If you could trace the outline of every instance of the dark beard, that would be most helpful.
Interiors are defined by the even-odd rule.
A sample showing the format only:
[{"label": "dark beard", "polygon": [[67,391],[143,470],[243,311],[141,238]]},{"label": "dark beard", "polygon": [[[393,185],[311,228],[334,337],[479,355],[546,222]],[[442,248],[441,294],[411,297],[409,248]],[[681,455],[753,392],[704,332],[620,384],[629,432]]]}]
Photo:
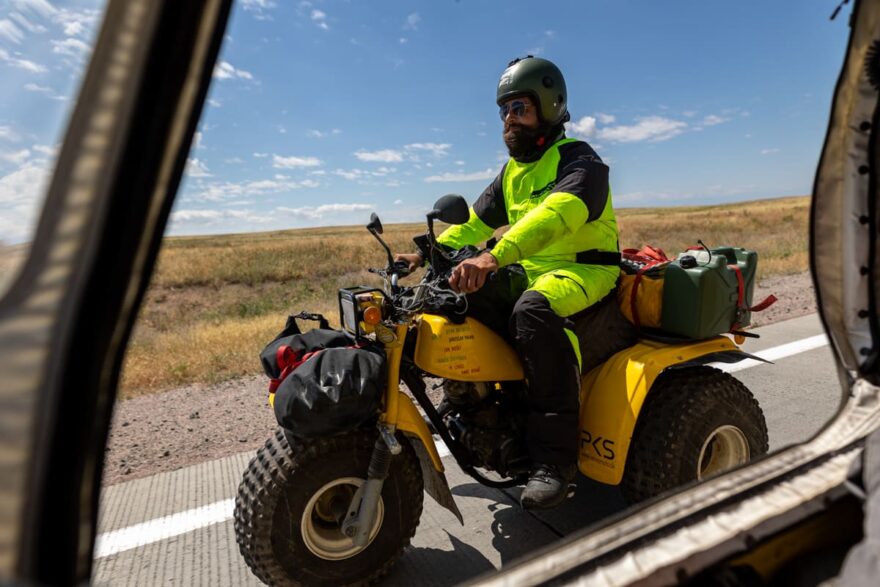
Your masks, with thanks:
[{"label": "dark beard", "polygon": [[512,158],[518,161],[525,162],[536,160],[542,149],[538,144],[539,140],[543,137],[546,129],[540,127],[534,128],[529,128],[518,125],[511,125],[504,130],[503,139]]}]

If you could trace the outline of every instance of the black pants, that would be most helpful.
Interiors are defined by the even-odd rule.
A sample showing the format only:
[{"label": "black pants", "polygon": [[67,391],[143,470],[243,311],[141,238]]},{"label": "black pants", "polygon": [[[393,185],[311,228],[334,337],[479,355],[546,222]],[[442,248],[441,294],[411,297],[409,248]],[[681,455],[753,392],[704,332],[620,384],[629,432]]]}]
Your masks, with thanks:
[{"label": "black pants", "polygon": [[549,301],[539,292],[529,290],[522,294],[515,305],[509,321],[509,330],[523,365],[528,384],[529,413],[527,422],[528,446],[533,463],[567,466],[576,464],[578,451],[579,396],[581,372],[576,354],[564,329],[568,328],[578,336],[584,373],[593,368],[621,349],[634,344],[637,337],[634,327],[624,318],[619,309],[614,292],[586,310],[568,318],[559,317],[551,308]]}]

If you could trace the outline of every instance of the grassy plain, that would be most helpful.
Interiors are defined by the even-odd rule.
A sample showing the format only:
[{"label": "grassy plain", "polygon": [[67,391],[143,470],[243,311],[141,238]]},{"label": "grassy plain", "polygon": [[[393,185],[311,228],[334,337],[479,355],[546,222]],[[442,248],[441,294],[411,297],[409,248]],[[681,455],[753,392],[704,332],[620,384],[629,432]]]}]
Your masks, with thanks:
[{"label": "grassy plain", "polygon": [[[166,238],[153,279],[144,304],[126,358],[122,383],[122,397],[130,397],[191,383],[210,383],[261,371],[257,353],[282,328],[287,315],[304,310],[323,313],[335,323],[337,319],[336,292],[340,287],[380,282],[365,268],[384,266],[384,251],[363,227],[351,226],[230,235]],[[797,273],[808,270],[808,197],[792,197],[734,204],[692,207],[621,209],[617,211],[622,248],[652,244],[672,255],[701,240],[711,247],[729,244],[759,251],[759,277]],[[424,231],[424,224],[386,225],[384,237],[394,251],[412,251],[411,237]]]}]

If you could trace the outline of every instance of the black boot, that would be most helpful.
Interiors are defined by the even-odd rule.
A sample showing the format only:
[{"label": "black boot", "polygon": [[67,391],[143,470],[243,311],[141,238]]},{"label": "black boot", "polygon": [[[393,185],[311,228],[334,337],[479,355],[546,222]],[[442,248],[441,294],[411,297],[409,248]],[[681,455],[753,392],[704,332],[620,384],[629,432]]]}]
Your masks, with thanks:
[{"label": "black boot", "polygon": [[577,468],[573,465],[565,467],[554,465],[537,465],[533,470],[521,495],[521,506],[525,509],[549,509],[560,505],[567,497],[569,490],[569,483],[574,479]]}]

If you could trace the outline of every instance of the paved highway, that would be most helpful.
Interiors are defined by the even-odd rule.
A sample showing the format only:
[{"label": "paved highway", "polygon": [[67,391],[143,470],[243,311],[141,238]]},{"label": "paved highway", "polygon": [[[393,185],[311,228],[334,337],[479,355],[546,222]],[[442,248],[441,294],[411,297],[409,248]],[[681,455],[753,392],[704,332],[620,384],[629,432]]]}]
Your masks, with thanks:
[{"label": "paved highway", "polygon": [[[235,542],[232,519],[233,501],[241,474],[253,453],[244,453],[113,486],[103,493],[94,579],[97,584],[124,585],[202,585],[221,586],[260,585],[241,559]],[[465,476],[446,456],[447,476],[465,521],[464,526],[427,496],[421,522],[412,544],[383,585],[450,585],[497,568],[517,557],[585,527],[625,507],[617,490],[579,477],[577,495],[552,512],[537,514],[522,511],[518,505],[519,488],[504,491],[487,489]],[[834,414],[842,398],[830,350],[816,314],[760,328],[761,339],[747,341],[745,351],[776,361],[773,365],[750,362],[727,367],[757,396],[768,421],[771,450],[808,439]]]}]

